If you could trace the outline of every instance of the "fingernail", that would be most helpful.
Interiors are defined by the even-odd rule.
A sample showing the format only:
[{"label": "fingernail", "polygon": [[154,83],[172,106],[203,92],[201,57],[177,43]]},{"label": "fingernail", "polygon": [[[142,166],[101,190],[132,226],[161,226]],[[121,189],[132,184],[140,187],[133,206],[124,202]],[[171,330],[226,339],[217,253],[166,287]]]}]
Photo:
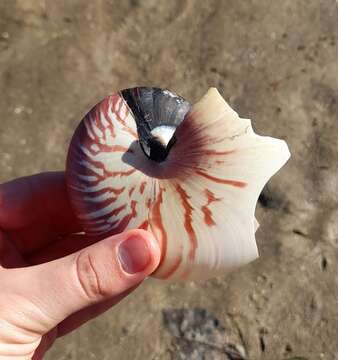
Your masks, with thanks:
[{"label": "fingernail", "polygon": [[151,260],[151,254],[147,242],[144,238],[140,237],[130,237],[119,245],[118,254],[119,260],[122,267],[124,271],[130,274],[134,274],[145,270],[149,264]]}]

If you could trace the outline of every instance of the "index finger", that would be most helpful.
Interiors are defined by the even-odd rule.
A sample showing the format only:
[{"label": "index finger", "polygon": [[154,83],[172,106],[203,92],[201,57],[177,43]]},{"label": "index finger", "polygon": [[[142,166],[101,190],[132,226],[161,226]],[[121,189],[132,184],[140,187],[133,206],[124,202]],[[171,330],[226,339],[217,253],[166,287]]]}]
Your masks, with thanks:
[{"label": "index finger", "polygon": [[40,228],[50,227],[51,231],[63,234],[75,232],[82,230],[71,208],[67,193],[64,172],[48,172],[16,179],[0,185],[0,227],[4,230],[17,230],[29,227],[36,223]]}]

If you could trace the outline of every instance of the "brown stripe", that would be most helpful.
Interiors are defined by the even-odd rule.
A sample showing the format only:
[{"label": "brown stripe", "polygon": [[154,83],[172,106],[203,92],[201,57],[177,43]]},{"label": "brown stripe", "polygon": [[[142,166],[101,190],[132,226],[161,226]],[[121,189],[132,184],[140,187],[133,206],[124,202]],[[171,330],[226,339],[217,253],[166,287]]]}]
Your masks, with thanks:
[{"label": "brown stripe", "polygon": [[225,184],[236,187],[241,188],[243,188],[247,186],[247,183],[245,182],[235,180],[223,179],[209,175],[203,172],[204,171],[197,170],[196,173],[197,174],[202,176],[214,182],[218,183]]},{"label": "brown stripe", "polygon": [[151,210],[152,218],[151,220],[154,226],[160,231],[161,235],[160,243],[161,249],[161,257],[160,264],[161,264],[166,255],[167,247],[167,234],[162,221],[161,209],[161,205],[163,201],[163,188],[160,188],[159,192],[156,198],[154,205]]},{"label": "brown stripe", "polygon": [[181,199],[181,202],[185,212],[184,217],[184,226],[189,237],[190,241],[190,250],[188,256],[190,260],[194,260],[196,248],[197,248],[197,240],[196,236],[195,231],[192,224],[192,218],[193,208],[189,202],[190,196],[188,196],[185,190],[178,184],[177,183],[176,188],[176,189]]},{"label": "brown stripe", "polygon": [[205,150],[204,153],[206,155],[214,155],[218,156],[219,155],[226,155],[236,152],[233,150],[227,151],[223,151],[209,150]]},{"label": "brown stripe", "polygon": [[143,193],[147,184],[147,182],[145,181],[141,183],[140,188],[140,194],[144,194]]},{"label": "brown stripe", "polygon": [[212,213],[208,206],[213,202],[222,200],[220,199],[222,198],[216,198],[215,196],[210,190],[206,189],[205,188],[204,192],[207,198],[207,204],[201,207],[201,209],[204,215],[204,221],[206,224],[206,225],[210,227],[211,226],[216,225],[216,224],[212,216]]},{"label": "brown stripe", "polygon": [[130,198],[135,189],[135,186],[131,188],[128,193],[129,195]]}]

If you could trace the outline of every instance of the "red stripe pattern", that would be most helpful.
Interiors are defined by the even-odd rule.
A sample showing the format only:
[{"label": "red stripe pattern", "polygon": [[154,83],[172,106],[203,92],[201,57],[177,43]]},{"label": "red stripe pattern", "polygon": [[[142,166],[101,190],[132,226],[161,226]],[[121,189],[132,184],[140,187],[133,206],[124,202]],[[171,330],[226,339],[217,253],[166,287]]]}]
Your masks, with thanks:
[{"label": "red stripe pattern", "polygon": [[[207,131],[196,127],[193,115],[189,115],[177,132],[177,144],[172,149],[166,161],[160,164],[151,161],[143,153],[138,143],[137,129],[133,116],[119,92],[106,98],[98,104],[84,117],[73,136],[67,160],[67,183],[73,207],[87,234],[100,238],[132,228],[139,228],[153,231],[160,243],[162,254],[161,264],[155,275],[161,278],[170,278],[179,273],[181,277],[188,277],[201,241],[202,230],[196,232],[197,228],[212,228],[218,226],[212,208],[214,204],[222,202],[223,196],[219,190],[217,194],[211,189],[232,188],[238,191],[247,187],[247,183],[241,180],[224,178],[214,175],[216,170],[225,164],[228,158],[237,152],[233,149],[216,149],[211,146],[221,142],[210,137]],[[171,211],[178,211],[177,228],[182,229],[182,233],[177,234],[175,229],[167,227]],[[197,195],[192,190],[193,184],[199,187],[204,184]],[[172,206],[167,208],[165,198],[170,199]]]}]

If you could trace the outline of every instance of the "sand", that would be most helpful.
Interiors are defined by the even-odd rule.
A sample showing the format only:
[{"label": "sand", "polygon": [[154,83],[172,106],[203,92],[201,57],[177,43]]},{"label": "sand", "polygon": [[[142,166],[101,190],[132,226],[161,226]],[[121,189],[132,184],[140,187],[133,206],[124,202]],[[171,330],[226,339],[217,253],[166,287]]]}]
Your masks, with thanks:
[{"label": "sand", "polygon": [[82,359],[192,359],[299,360],[338,359],[338,45],[338,3],[334,0],[289,0],[281,1],[259,0],[188,1],[178,0],[83,1],[1,0],[0,5],[0,181],[47,170],[63,169],[70,136],[81,117],[100,99],[118,89],[140,85],[152,85],[171,89],[194,102],[211,86],[215,86],[242,117],[252,118],[256,132],[286,139],[293,157],[264,190],[256,214],[261,226],[256,234],[261,257],[257,261],[228,277],[214,279],[205,283],[167,284],[149,280],[126,301],[67,337],[60,339],[45,358],[49,360]]}]

